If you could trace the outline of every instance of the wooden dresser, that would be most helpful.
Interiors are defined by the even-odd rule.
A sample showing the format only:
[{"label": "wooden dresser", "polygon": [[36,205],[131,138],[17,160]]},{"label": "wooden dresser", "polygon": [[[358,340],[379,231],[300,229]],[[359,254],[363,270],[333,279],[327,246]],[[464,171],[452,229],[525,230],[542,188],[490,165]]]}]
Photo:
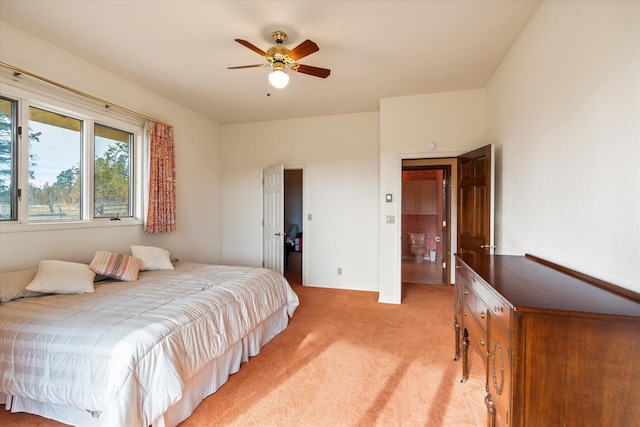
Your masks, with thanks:
[{"label": "wooden dresser", "polygon": [[640,426],[640,295],[529,255],[522,256],[459,254],[457,258],[454,325],[456,332],[456,360],[462,356],[462,382],[468,379],[468,348],[479,351],[485,364],[487,397],[487,426],[568,427],[617,427]]}]

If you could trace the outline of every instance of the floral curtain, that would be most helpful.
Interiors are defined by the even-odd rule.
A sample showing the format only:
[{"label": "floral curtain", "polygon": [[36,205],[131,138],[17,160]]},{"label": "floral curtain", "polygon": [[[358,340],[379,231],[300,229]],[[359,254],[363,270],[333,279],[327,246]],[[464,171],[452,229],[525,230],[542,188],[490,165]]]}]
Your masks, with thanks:
[{"label": "floral curtain", "polygon": [[145,233],[153,233],[174,232],[176,227],[175,214],[176,205],[175,186],[175,153],[173,133],[173,127],[152,121],[149,125],[150,140],[149,151],[149,173],[148,206],[145,228]]}]

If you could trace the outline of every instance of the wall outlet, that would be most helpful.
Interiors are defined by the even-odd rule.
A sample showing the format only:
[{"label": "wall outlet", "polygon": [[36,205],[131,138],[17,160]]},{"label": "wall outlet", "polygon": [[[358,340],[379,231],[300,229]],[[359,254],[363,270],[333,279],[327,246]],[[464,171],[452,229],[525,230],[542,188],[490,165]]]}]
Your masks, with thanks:
[{"label": "wall outlet", "polygon": [[393,215],[387,215],[386,218],[386,223],[389,224],[394,224],[395,222],[395,216]]},{"label": "wall outlet", "polygon": [[342,268],[340,267],[337,268],[337,273],[338,275],[342,275]]}]

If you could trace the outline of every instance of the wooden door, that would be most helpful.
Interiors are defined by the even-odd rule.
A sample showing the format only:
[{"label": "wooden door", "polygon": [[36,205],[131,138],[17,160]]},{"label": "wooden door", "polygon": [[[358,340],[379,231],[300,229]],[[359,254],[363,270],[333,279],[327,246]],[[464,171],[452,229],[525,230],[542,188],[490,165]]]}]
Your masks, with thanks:
[{"label": "wooden door", "polygon": [[276,165],[263,171],[263,266],[283,274],[284,272],[284,169],[283,165]]},{"label": "wooden door", "polygon": [[494,248],[493,238],[493,192],[494,178],[493,145],[488,145],[464,154],[458,157],[458,196],[457,253],[491,253]]}]

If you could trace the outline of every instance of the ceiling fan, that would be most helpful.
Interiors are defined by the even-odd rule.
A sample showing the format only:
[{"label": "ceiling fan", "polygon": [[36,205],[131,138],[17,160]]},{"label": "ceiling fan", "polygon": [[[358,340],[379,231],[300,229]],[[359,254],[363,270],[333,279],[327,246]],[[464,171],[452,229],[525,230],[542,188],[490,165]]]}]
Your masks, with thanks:
[{"label": "ceiling fan", "polygon": [[266,52],[247,41],[240,39],[235,39],[235,41],[264,57],[268,63],[242,66],[228,67],[228,69],[236,69],[260,67],[271,67],[272,71],[269,75],[269,81],[271,85],[277,88],[284,88],[288,83],[289,77],[285,72],[286,68],[298,72],[322,78],[328,77],[331,71],[328,69],[305,65],[297,63],[296,61],[313,53],[318,51],[319,48],[316,43],[308,39],[303,42],[291,50],[281,45],[287,38],[287,34],[283,31],[273,31],[272,36],[277,45],[269,48]]}]

